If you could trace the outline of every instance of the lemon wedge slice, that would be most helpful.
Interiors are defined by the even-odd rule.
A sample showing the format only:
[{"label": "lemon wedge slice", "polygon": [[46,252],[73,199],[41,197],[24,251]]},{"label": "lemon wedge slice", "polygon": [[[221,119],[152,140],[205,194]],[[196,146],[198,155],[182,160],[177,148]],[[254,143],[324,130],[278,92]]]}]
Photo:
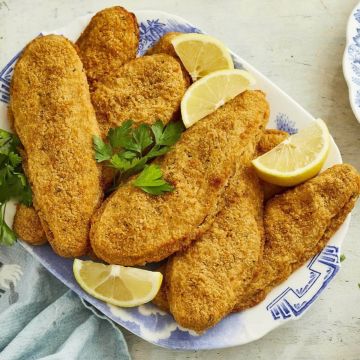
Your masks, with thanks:
[{"label": "lemon wedge slice", "polygon": [[75,278],[80,286],[88,293],[96,298],[116,306],[125,307],[131,307],[140,305],[149,302],[155,297],[161,286],[163,275],[159,272],[153,272],[136,268],[129,267],[125,267],[118,265],[107,265],[90,261],[83,261],[75,258],[73,265],[73,271]]},{"label": "lemon wedge slice", "polygon": [[204,77],[191,85],[185,93],[181,102],[181,114],[184,125],[188,128],[201,119],[213,112],[218,108],[242,92],[246,90],[251,86],[255,84],[255,80],[251,74],[244,70],[232,69],[234,70],[222,70],[214,72]]},{"label": "lemon wedge slice", "polygon": [[330,137],[328,129],[323,120],[317,119],[313,124],[301,130],[297,133],[285,140],[270,151],[257,158],[252,162],[256,169],[258,176],[262,179],[270,183],[283,186],[293,186],[303,182],[315,176],[321,169],[328,155],[330,144]]},{"label": "lemon wedge slice", "polygon": [[193,33],[189,33],[187,34],[182,34],[175,37],[171,42],[178,56],[194,81],[214,71],[226,69],[233,69],[234,65],[230,54],[226,47],[218,40],[208,35]]}]

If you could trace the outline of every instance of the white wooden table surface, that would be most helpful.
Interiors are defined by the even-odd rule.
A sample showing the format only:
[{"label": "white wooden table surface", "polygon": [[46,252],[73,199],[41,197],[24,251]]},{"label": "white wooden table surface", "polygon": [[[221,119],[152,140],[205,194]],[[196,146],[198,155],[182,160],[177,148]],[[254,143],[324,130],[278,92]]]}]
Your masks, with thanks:
[{"label": "white wooden table surface", "polygon": [[[144,0],[140,1],[78,0],[0,0],[0,69],[21,48],[42,30],[50,30],[64,25],[76,17],[116,4],[122,5],[130,9],[159,9],[182,16],[223,41],[234,51],[251,63],[317,117],[325,119],[342,153],[344,161],[352,163],[360,170],[360,126],[353,115],[349,106],[347,89],[342,73],[342,57],[345,44],[345,34],[347,18],[358,0],[304,0],[300,1],[280,0]],[[133,359],[210,359],[282,359],[293,360],[332,359],[360,360],[360,251],[360,202],[353,213],[352,223],[342,251],[346,256],[342,269],[335,279],[303,318],[295,322],[290,322],[254,343],[229,349],[208,351],[176,352],[156,347],[125,331],[124,332]]]}]

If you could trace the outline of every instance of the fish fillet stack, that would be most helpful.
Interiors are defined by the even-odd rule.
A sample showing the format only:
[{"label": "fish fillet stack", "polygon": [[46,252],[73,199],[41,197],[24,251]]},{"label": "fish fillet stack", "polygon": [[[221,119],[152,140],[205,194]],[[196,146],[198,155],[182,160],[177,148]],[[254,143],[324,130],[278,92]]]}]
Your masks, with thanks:
[{"label": "fish fillet stack", "polygon": [[213,326],[229,313],[246,309],[259,303],[269,291],[324,247],[352,209],[360,192],[360,175],[351,165],[336,165],[298,187],[287,189],[265,183],[258,179],[251,164],[253,158],[270,150],[287,137],[286,133],[275,130],[264,130],[269,116],[269,105],[262,91],[247,91],[237,96],[187,130],[170,152],[154,161],[175,190],[160,196],[152,196],[127,183],[116,190],[102,204],[103,190],[112,178],[112,171],[99,168],[95,161],[92,146],[92,136],[97,135],[105,138],[109,129],[131,119],[137,122],[151,124],[159,118],[165,123],[179,118],[180,102],[191,80],[172,47],[171,41],[178,33],[168,33],[142,57],[136,58],[139,41],[139,31],[135,15],[120,7],[112,7],[95,14],[75,45],[61,36],[53,35],[37,38],[27,46],[16,66],[11,88],[11,110],[15,129],[24,147],[24,167],[33,192],[33,208],[19,205],[14,223],[15,230],[27,242],[40,245],[48,240],[58,254],[70,257],[82,256],[90,250],[98,257],[107,263],[131,266],[169,259],[160,269],[164,275],[163,286],[154,301],[161,308],[171,312],[179,325],[201,332]]}]

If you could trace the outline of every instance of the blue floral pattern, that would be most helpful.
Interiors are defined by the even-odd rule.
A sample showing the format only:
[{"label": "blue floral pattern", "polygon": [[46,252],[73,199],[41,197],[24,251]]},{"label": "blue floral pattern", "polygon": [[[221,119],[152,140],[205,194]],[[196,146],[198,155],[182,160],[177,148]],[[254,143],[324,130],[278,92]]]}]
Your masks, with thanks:
[{"label": "blue floral pattern", "polygon": [[314,256],[312,260],[308,263],[307,268],[309,272],[309,279],[306,284],[299,289],[296,289],[288,287],[284,291],[268,304],[266,308],[271,314],[274,320],[285,319],[299,316],[311,305],[318,295],[327,285],[330,280],[335,276],[339,269],[339,247],[328,245],[321,253]]},{"label": "blue floral pattern", "polygon": [[283,113],[278,113],[275,120],[276,124],[276,128],[279,130],[285,131],[289,133],[290,135],[294,134],[298,132],[295,122],[289,119],[288,115],[287,115]]},{"label": "blue floral pattern", "polygon": [[359,93],[360,89],[360,26],[359,28],[360,20],[360,10],[359,8],[351,15],[357,22],[351,22],[353,31],[352,35],[348,39],[348,43],[346,51],[345,49],[344,68],[344,73],[349,85],[350,90],[355,90],[350,92],[351,104],[354,110],[355,114],[360,119],[360,113],[357,112],[360,110],[360,97]]},{"label": "blue floral pattern", "polygon": [[172,32],[195,33],[202,33],[199,29],[189,24],[185,23],[180,23],[170,18],[166,23],[162,23],[159,19],[152,19],[140,23],[139,27],[140,35],[140,40],[138,52],[139,55],[143,55],[146,51],[148,49],[154,45],[165,33]]}]

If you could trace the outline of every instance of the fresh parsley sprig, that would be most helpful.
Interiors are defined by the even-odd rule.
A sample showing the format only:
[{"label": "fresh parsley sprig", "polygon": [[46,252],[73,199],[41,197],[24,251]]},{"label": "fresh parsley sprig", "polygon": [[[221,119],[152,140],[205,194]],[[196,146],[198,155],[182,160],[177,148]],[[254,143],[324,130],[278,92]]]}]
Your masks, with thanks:
[{"label": "fresh parsley sprig", "polygon": [[173,190],[173,187],[164,180],[161,169],[157,166],[153,165],[147,166],[148,162],[157,157],[166,154],[177,141],[179,140],[184,129],[182,122],[178,122],[170,123],[165,126],[160,119],[151,125],[143,124],[135,127],[132,120],[128,120],[118,127],[109,130],[106,143],[101,138],[94,136],[93,140],[95,152],[95,158],[97,162],[102,162],[107,166],[113,168],[116,172],[114,179],[114,184],[112,190],[129,177],[137,173],[142,172],[132,184],[153,195],[159,195]]},{"label": "fresh parsley sprig", "polygon": [[19,150],[20,142],[16,135],[4,130],[0,129],[0,244],[11,245],[16,241],[16,235],[6,223],[5,218],[6,203],[10,200],[16,200],[28,206],[30,206],[32,202],[32,195],[30,187],[24,173],[22,166],[22,158]]},{"label": "fresh parsley sprig", "polygon": [[153,195],[160,195],[166,192],[170,192],[174,190],[173,186],[168,183],[163,179],[163,175],[161,170],[159,166],[154,164],[149,164],[151,165],[146,165],[142,172],[137,177],[132,183],[134,186],[138,187],[143,190],[143,191]]}]

